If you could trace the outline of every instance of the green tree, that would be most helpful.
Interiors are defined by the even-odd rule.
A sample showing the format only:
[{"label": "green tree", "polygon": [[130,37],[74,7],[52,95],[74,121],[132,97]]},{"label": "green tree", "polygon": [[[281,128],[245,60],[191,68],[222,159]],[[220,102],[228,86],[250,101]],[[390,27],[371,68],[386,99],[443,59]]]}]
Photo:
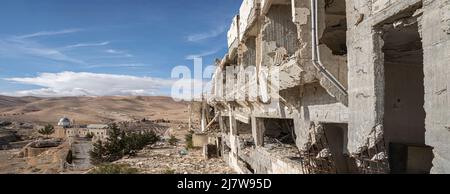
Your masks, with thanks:
[{"label": "green tree", "polygon": [[137,151],[144,149],[147,145],[151,145],[154,144],[160,140],[160,138],[155,132],[151,131],[152,132],[138,133],[131,133],[125,136],[123,140],[124,150],[124,154],[132,156],[136,155]]},{"label": "green tree", "polygon": [[142,144],[142,140],[140,136],[138,134],[132,133],[133,134],[128,134],[123,140],[123,144],[124,148],[123,149],[123,153],[126,155],[135,156],[138,150],[140,149],[140,145]]},{"label": "green tree", "polygon": [[104,156],[106,154],[106,150],[102,142],[103,141],[99,141],[93,144],[93,148],[89,153],[91,162],[93,165],[97,165],[102,164],[106,162],[107,162]]},{"label": "green tree", "polygon": [[135,156],[138,151],[143,149],[148,145],[154,144],[160,140],[160,138],[155,132],[135,133],[126,133],[120,129],[118,127],[115,123],[110,126],[110,134],[105,143],[100,141],[94,144],[93,148],[90,152],[91,159],[91,163],[95,165],[116,161],[127,155],[131,156]]},{"label": "green tree", "polygon": [[174,146],[180,141],[173,135],[171,135],[169,140],[168,141],[169,144],[173,146]]},{"label": "green tree", "polygon": [[42,127],[39,131],[38,129],[38,133],[39,133],[46,136],[47,138],[55,132],[53,125],[47,124],[49,125],[46,125],[43,129]]},{"label": "green tree", "polygon": [[110,162],[115,161],[121,159],[124,155],[123,151],[124,149],[124,145],[123,143],[125,138],[125,134],[115,123],[109,126],[110,130],[110,134],[104,146],[105,151],[105,155],[106,161]]}]

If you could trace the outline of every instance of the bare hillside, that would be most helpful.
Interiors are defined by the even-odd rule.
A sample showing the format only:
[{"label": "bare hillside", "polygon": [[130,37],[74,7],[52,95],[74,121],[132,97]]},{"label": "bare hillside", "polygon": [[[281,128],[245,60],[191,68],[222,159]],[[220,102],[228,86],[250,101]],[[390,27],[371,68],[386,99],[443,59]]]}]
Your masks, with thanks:
[{"label": "bare hillside", "polygon": [[26,122],[47,123],[56,123],[59,118],[65,116],[69,117],[79,124],[100,123],[104,123],[112,121],[123,121],[136,120],[145,118],[150,119],[163,119],[175,121],[187,121],[187,104],[182,102],[175,102],[171,97],[68,97],[56,98],[14,97],[0,96],[0,119]]}]

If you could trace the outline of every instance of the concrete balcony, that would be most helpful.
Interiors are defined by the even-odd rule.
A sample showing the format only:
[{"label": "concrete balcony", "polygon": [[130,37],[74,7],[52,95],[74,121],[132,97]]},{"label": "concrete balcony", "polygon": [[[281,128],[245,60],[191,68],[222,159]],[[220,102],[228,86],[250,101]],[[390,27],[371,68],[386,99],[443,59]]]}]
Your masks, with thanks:
[{"label": "concrete balcony", "polygon": [[[234,95],[236,100],[231,100],[233,102],[237,102],[242,106],[247,106],[249,101],[253,101],[258,99],[250,100],[249,97],[256,95],[255,92],[261,95],[270,99],[269,88],[274,86],[269,85],[265,85],[267,88],[267,90],[262,90],[262,85],[258,85],[256,74],[250,74],[242,68],[236,73],[238,78],[236,83],[230,85],[225,82],[223,75],[221,78],[220,73],[218,70],[214,76],[213,85],[210,102],[231,102],[230,100],[226,100],[228,95]],[[304,71],[297,63],[297,58],[293,57],[287,59],[276,65],[277,68],[272,68],[268,69],[268,73],[273,76],[278,75],[280,81],[278,86],[280,90],[284,90],[298,86],[302,83],[302,75]],[[257,89],[257,91],[250,90],[252,89]]]},{"label": "concrete balcony", "polygon": [[257,20],[257,16],[260,14],[258,12],[260,8],[260,1],[262,0],[244,0],[240,8],[239,17],[239,33],[240,35],[239,40],[242,41],[247,37],[247,35]]},{"label": "concrete balcony", "polygon": [[268,13],[272,5],[291,5],[291,0],[261,0],[261,15],[264,15]]}]

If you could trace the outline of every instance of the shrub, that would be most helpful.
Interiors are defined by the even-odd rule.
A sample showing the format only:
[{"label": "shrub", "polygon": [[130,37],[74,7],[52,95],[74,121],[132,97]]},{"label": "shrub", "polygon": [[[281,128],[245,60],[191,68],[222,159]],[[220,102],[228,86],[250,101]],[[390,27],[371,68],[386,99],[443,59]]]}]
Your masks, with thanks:
[{"label": "shrub", "polygon": [[193,141],[192,137],[193,138],[194,131],[190,131],[187,135],[186,133],[185,139],[186,143],[186,147],[189,149],[190,149],[194,148]]},{"label": "shrub", "polygon": [[172,169],[165,169],[163,172],[163,174],[175,174],[176,171]]},{"label": "shrub", "polygon": [[174,146],[180,141],[173,135],[171,135],[169,140],[168,141],[169,144],[173,146]]},{"label": "shrub", "polygon": [[139,172],[138,169],[130,167],[129,165],[110,164],[106,165],[102,165],[96,168],[92,171],[91,170],[90,174],[136,174]]},{"label": "shrub", "polygon": [[37,131],[41,134],[47,136],[47,138],[55,132],[54,127],[51,125],[49,124],[47,125],[43,128]]},{"label": "shrub", "polygon": [[86,136],[86,138],[91,139],[95,136],[92,132],[91,133],[87,133]]}]

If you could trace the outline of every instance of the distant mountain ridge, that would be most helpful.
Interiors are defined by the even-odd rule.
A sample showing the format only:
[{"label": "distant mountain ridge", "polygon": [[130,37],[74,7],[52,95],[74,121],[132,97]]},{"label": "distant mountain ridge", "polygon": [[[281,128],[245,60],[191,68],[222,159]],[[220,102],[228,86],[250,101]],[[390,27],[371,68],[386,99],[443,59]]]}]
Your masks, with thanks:
[{"label": "distant mountain ridge", "polygon": [[26,104],[35,101],[39,100],[42,98],[36,97],[16,97],[4,96],[0,95],[0,108],[3,107],[15,106],[20,105]]},{"label": "distant mountain ridge", "polygon": [[20,97],[0,96],[0,120],[11,120],[25,122],[52,123],[56,123],[59,118],[65,116],[74,120],[80,124],[95,123],[104,123],[112,121],[122,121],[137,120],[145,118],[148,119],[163,119],[179,121],[186,121],[188,118],[187,107],[187,103],[183,102],[175,102],[172,98],[160,96],[114,97],[63,97],[51,98],[29,97]]}]

